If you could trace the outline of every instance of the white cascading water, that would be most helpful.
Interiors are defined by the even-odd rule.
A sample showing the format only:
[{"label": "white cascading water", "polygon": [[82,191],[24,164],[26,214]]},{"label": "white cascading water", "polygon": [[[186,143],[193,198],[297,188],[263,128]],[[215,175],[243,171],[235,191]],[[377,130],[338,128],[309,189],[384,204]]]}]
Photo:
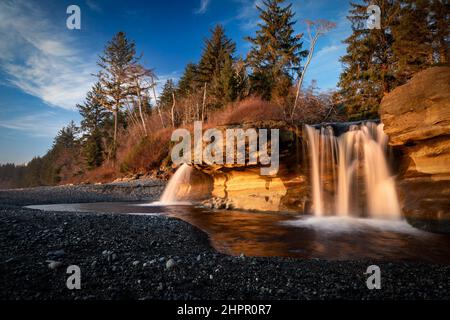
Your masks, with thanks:
[{"label": "white cascading water", "polygon": [[170,179],[160,199],[160,203],[167,205],[173,204],[177,204],[181,201],[186,200],[189,194],[191,187],[190,183],[192,170],[192,167],[186,164],[184,164],[179,167],[175,173]]},{"label": "white cascading water", "polygon": [[335,215],[344,217],[357,216],[368,216],[372,218],[395,219],[400,219],[401,213],[396,191],[394,178],[390,172],[387,159],[388,139],[383,130],[383,125],[369,122],[350,126],[349,131],[339,136],[335,136],[332,126],[324,126],[318,129],[311,126],[306,126],[306,136],[310,163],[313,212],[315,216]]}]

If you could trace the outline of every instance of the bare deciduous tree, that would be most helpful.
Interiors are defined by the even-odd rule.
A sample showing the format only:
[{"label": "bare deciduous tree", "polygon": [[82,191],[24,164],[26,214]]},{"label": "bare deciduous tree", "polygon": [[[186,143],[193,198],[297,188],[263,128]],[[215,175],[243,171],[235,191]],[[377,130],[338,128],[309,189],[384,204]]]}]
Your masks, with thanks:
[{"label": "bare deciduous tree", "polygon": [[315,47],[320,36],[326,33],[337,25],[333,22],[321,19],[316,21],[306,20],[307,28],[307,32],[310,44],[309,52],[307,58],[305,65],[301,73],[297,86],[296,96],[293,108],[291,114],[291,119],[293,119],[297,106],[301,88],[304,80],[305,74],[314,54]]},{"label": "bare deciduous tree", "polygon": [[162,127],[165,128],[164,120],[162,115],[161,108],[159,104],[158,99],[156,93],[156,84],[155,80],[157,80],[156,74],[155,76],[154,73],[151,77],[152,85],[152,89],[156,107],[161,121]]},{"label": "bare deciduous tree", "polygon": [[136,103],[138,107],[140,120],[144,133],[147,137],[148,133],[146,127],[145,116],[143,112],[144,97],[148,97],[148,91],[153,85],[153,78],[155,77],[154,73],[151,69],[147,69],[141,65],[137,64],[133,64],[128,71],[128,77],[130,85],[129,88],[129,93],[132,97],[136,97]]}]

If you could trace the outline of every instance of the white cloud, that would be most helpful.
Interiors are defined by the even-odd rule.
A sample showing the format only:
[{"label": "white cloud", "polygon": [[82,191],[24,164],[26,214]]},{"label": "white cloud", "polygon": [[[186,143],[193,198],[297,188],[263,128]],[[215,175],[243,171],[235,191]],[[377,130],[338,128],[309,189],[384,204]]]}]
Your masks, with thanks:
[{"label": "white cloud", "polygon": [[237,16],[232,19],[238,21],[241,29],[247,31],[255,29],[257,25],[260,20],[259,16],[260,12],[258,11],[256,7],[263,7],[263,0],[235,0],[239,5],[239,12]]},{"label": "white cloud", "polygon": [[210,3],[210,0],[201,0],[200,5],[201,6],[197,9],[195,11],[196,14],[202,14],[206,13],[207,10]]},{"label": "white cloud", "polygon": [[102,12],[102,8],[93,0],[86,0],[86,4],[92,11],[101,12]]},{"label": "white cloud", "polygon": [[81,102],[95,79],[90,74],[96,70],[95,62],[87,63],[82,58],[83,54],[74,41],[64,26],[57,27],[50,22],[44,13],[34,6],[22,0],[8,0],[0,2],[0,38],[4,40],[0,46],[0,67],[7,75],[6,79],[8,83],[22,90],[28,94],[38,97],[49,105],[66,109],[73,109],[77,103]]},{"label": "white cloud", "polygon": [[[342,65],[340,59],[346,52],[346,44],[341,42],[351,34],[351,26],[346,16],[347,12],[347,8],[341,8],[335,15],[333,20],[336,24],[336,27],[326,34],[319,38],[317,51],[314,55],[305,77],[305,86],[313,79],[318,80],[318,87],[324,89],[335,89],[342,69]],[[305,50],[309,46],[309,42],[305,38],[304,46]]]},{"label": "white cloud", "polygon": [[5,120],[6,119],[0,119],[0,127],[15,130],[21,131],[32,137],[54,137],[57,133],[66,123],[62,120],[57,117],[54,113],[50,112],[45,112],[41,113],[36,113]]},{"label": "white cloud", "polygon": [[309,85],[312,80],[318,80],[318,84],[319,88],[324,89],[331,89],[335,88],[337,80],[341,71],[341,64],[339,60],[340,56],[344,55],[346,46],[343,44],[338,44],[336,45],[331,45],[323,47],[315,53],[308,69],[305,76],[305,86]]}]

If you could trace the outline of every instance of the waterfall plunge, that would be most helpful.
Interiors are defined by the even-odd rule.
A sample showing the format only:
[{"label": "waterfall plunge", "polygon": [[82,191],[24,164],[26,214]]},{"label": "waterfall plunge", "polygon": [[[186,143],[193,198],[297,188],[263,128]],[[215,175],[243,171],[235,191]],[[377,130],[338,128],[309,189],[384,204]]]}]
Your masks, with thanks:
[{"label": "waterfall plunge", "polygon": [[160,199],[160,203],[165,205],[182,204],[184,203],[179,201],[187,200],[191,187],[190,183],[192,170],[192,167],[186,164],[181,165],[170,179]]},{"label": "waterfall plunge", "polygon": [[318,129],[306,125],[306,136],[310,161],[313,211],[315,216],[334,215],[346,217],[351,216],[368,216],[374,218],[380,218],[399,219],[401,215],[394,180],[389,171],[387,158],[388,138],[384,133],[382,124],[366,123],[358,125],[352,125],[347,132],[336,138],[332,126],[325,126]]}]

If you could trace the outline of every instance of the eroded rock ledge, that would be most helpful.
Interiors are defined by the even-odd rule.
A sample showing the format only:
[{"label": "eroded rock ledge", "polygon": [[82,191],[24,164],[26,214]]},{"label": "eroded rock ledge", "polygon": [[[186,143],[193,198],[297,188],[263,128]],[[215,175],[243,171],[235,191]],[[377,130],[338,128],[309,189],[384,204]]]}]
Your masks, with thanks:
[{"label": "eroded rock ledge", "polygon": [[398,177],[400,193],[404,212],[410,222],[419,227],[438,232],[450,232],[450,67],[433,67],[417,74],[406,84],[397,88],[383,98],[380,109],[380,114],[386,134],[390,137],[390,142],[402,155],[399,162],[400,172]]},{"label": "eroded rock ledge", "polygon": [[[219,129],[240,128],[245,130],[249,128],[268,129],[280,129],[280,162],[279,169],[276,175],[268,176],[261,175],[261,165],[211,165],[193,165],[198,169],[212,178],[212,185],[209,199],[204,204],[209,207],[218,208],[233,208],[254,211],[299,212],[307,212],[309,205],[309,189],[307,181],[307,167],[302,144],[302,131],[300,126],[290,125],[284,122],[274,121],[242,124],[238,126],[227,126]],[[248,148],[245,154],[248,161]]]}]

